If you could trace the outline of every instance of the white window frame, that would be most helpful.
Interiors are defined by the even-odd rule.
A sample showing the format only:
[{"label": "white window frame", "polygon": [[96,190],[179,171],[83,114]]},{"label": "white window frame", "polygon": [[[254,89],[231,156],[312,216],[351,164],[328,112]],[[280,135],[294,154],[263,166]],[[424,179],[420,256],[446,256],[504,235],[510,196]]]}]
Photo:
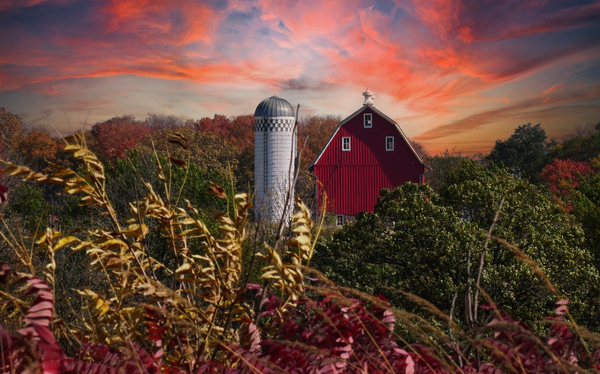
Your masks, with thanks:
[{"label": "white window frame", "polygon": [[365,113],[364,116],[364,128],[372,128],[372,123],[373,125],[372,117],[373,119],[372,113]]},{"label": "white window frame", "polygon": [[345,219],[344,215],[336,215],[336,226],[343,226],[344,222],[345,224]]},{"label": "white window frame", "polygon": [[[395,141],[394,136],[387,136],[385,142],[386,151],[394,151],[395,143],[394,145]],[[390,148],[389,145],[390,143],[388,142],[391,138],[391,146]]]},{"label": "white window frame", "polygon": [[[351,138],[349,137],[342,137],[342,151],[350,151],[351,149]],[[345,140],[347,140],[347,144],[345,143]],[[345,146],[347,145],[347,147]]]}]

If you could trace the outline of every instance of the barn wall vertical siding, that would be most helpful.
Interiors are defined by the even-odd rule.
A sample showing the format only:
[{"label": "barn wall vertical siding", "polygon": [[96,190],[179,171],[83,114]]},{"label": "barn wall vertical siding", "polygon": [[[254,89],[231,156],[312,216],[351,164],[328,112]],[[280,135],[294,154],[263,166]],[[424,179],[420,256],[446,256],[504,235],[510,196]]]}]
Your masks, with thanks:
[{"label": "barn wall vertical siding", "polygon": [[[340,127],[338,131],[315,165],[313,172],[317,177],[320,184],[319,189],[320,194],[327,193],[328,199],[328,211],[345,215],[355,215],[362,211],[373,211],[381,188],[394,188],[408,181],[418,183],[420,174],[425,172],[424,166],[415,155],[395,126],[366,106],[364,110]],[[363,121],[363,113],[372,113],[373,123],[372,128],[364,128]],[[347,152],[342,150],[342,137],[351,137],[351,150]],[[394,136],[394,151],[386,151],[386,136]]]}]

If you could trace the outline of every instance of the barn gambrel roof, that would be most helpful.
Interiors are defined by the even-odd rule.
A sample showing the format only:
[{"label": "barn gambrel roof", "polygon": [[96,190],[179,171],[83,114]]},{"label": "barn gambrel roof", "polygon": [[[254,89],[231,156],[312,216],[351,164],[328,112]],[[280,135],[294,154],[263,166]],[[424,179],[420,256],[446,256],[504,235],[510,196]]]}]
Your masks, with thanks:
[{"label": "barn gambrel roof", "polygon": [[309,171],[312,171],[314,166],[319,160],[341,127],[346,123],[355,117],[367,108],[367,107],[394,126],[398,132],[402,137],[410,148],[414,155],[416,156],[420,163],[429,169],[432,168],[426,163],[425,163],[412,146],[409,140],[403,132],[399,125],[393,120],[370,104],[364,104],[363,106],[349,116],[343,120],[338,124],[333,132],[313,163],[308,167]]}]

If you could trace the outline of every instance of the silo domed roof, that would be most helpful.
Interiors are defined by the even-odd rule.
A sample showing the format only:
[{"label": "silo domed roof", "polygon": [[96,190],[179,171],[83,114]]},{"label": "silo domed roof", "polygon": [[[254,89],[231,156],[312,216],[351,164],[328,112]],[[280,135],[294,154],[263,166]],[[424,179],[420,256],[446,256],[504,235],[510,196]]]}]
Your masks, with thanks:
[{"label": "silo domed roof", "polygon": [[294,117],[295,115],[294,109],[290,103],[284,99],[280,98],[276,96],[273,96],[262,101],[257,107],[255,111],[255,116],[260,117]]}]

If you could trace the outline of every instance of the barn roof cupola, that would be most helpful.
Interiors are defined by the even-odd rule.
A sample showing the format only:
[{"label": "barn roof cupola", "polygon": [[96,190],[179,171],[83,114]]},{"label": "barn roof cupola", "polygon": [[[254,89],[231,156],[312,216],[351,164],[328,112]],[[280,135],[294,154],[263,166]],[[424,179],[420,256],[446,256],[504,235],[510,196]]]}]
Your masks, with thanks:
[{"label": "barn roof cupola", "polygon": [[367,90],[361,94],[363,95],[365,99],[364,101],[364,105],[370,105],[374,106],[374,98],[376,97],[374,93],[367,88]]}]

